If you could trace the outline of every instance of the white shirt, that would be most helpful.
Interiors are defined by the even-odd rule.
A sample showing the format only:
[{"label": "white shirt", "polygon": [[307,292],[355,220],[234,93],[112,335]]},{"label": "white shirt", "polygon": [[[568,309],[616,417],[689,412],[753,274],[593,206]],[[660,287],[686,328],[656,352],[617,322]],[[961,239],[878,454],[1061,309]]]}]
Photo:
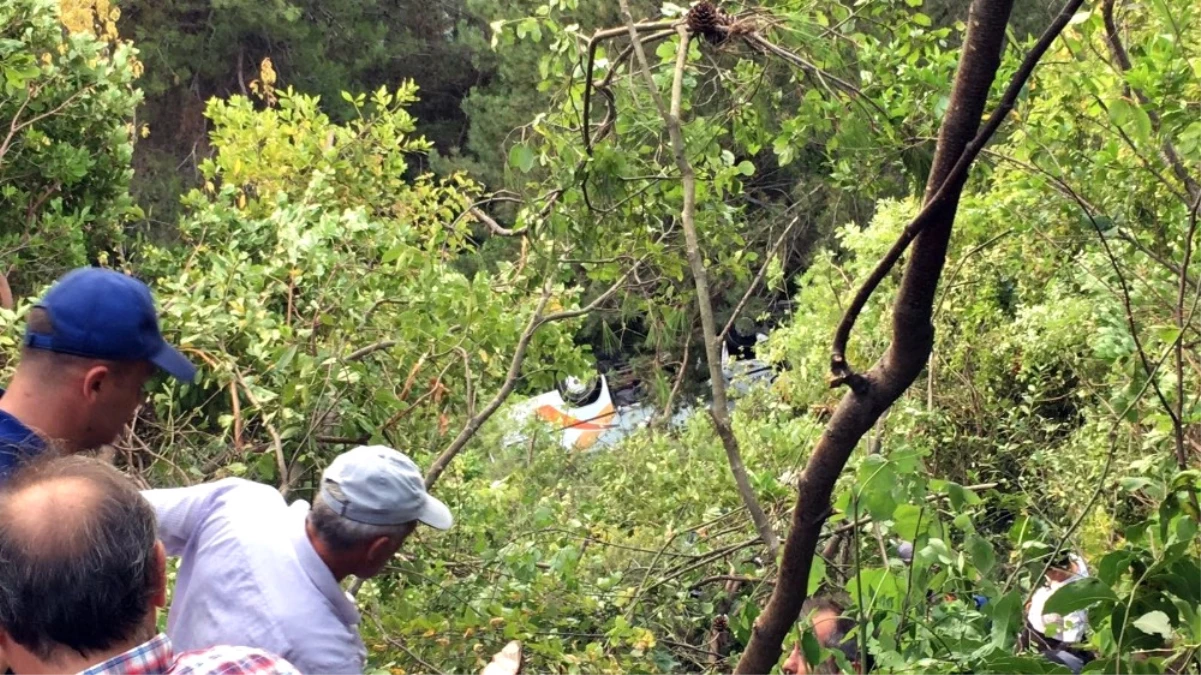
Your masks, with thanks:
[{"label": "white shirt", "polygon": [[233,478],[186,488],[149,490],[142,493],[156,510],[160,537],[169,555],[182,557],[168,619],[168,633],[179,652],[225,644],[255,647],[283,656],[303,673],[362,673],[367,653],[357,629],[360,613],[308,541],[304,522],[310,505],[300,500],[288,507],[279,492],[268,486]]},{"label": "white shirt", "polygon": [[[1072,562],[1074,575],[1061,582],[1047,581],[1035,591],[1032,597],[1027,618],[1032,627],[1044,636],[1050,637],[1065,643],[1074,643],[1082,641],[1088,628],[1088,615],[1086,610],[1079,610],[1064,616],[1057,614],[1044,614],[1043,610],[1046,602],[1060,587],[1089,575],[1087,567],[1079,557],[1072,554],[1070,558]],[[1054,626],[1054,631],[1048,631],[1049,626]]]}]

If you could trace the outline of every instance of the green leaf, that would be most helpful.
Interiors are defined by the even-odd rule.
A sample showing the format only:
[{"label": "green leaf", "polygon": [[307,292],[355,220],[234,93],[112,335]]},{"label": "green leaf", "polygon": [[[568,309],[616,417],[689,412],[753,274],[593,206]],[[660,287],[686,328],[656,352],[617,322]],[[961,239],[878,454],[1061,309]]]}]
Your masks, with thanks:
[{"label": "green leaf", "polygon": [[526,144],[518,143],[511,147],[509,154],[509,165],[527,174],[533,167],[535,162],[535,154]]},{"label": "green leaf", "polygon": [[1151,122],[1148,114],[1142,107],[1123,98],[1119,98],[1109,103],[1109,115],[1111,122],[1120,127],[1140,142],[1148,142],[1151,132]]},{"label": "green leaf", "polygon": [[[903,539],[910,542],[915,542],[919,535],[918,528],[922,525],[922,521],[930,519],[922,517],[922,508],[916,505],[905,503],[897,506],[892,515],[894,532]],[[923,527],[923,532],[927,528]]]},{"label": "green leaf", "polygon": [[967,546],[972,559],[973,563],[981,575],[986,575],[994,566],[996,561],[995,552],[991,544],[985,538],[975,535],[971,535],[967,541]]},{"label": "green leaf", "polygon": [[1110,587],[1096,577],[1088,577],[1067,584],[1056,590],[1046,602],[1044,612],[1048,614],[1066,614],[1086,608],[1098,602],[1108,603],[1117,601],[1117,596]]},{"label": "green leaf", "polygon": [[807,593],[810,597],[816,592],[821,584],[825,580],[826,566],[825,562],[820,556],[815,556],[811,565],[808,582]]},{"label": "green leaf", "polygon": [[820,661],[821,651],[821,647],[817,639],[812,630],[805,630],[802,636],[801,643],[803,653],[805,660],[810,667],[816,666]]},{"label": "green leaf", "polygon": [[737,168],[743,176],[752,176],[755,172],[755,166],[749,161],[744,160],[737,165]]},{"label": "green leaf", "polygon": [[932,21],[929,16],[920,12],[916,12],[911,18],[912,21],[919,26],[928,27],[932,25]]},{"label": "green leaf", "polygon": [[1086,11],[1081,11],[1074,14],[1069,21],[1069,25],[1077,25],[1083,23],[1089,19],[1091,15],[1091,10],[1084,10]]},{"label": "green leaf", "polygon": [[1004,648],[1010,645],[1015,637],[1022,620],[1022,600],[1017,590],[1013,590],[1003,596],[995,603],[990,603],[992,623],[992,641],[995,646]]},{"label": "green leaf", "polygon": [[1133,625],[1144,633],[1151,635],[1159,635],[1166,639],[1171,639],[1173,632],[1170,619],[1165,612],[1156,610],[1146,613],[1134,621]]}]

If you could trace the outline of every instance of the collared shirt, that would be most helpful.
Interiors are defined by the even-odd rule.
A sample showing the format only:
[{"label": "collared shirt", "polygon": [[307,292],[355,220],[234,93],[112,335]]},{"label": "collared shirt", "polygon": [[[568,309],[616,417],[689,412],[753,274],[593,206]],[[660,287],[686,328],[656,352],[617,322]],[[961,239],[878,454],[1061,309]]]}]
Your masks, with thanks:
[{"label": "collared shirt", "polygon": [[[4,482],[22,461],[43,452],[46,446],[44,441],[37,433],[30,429],[15,417],[4,411],[0,411],[0,483]],[[0,397],[4,396],[4,390],[0,388]]]},{"label": "collared shirt", "polygon": [[78,675],[297,675],[295,668],[285,660],[260,650],[244,647],[223,646],[176,654],[170,639],[164,634],[159,634],[151,640],[132,649],[83,671]]},{"label": "collared shirt", "polygon": [[357,629],[360,613],[311,545],[304,528],[309,505],[301,500],[289,507],[275,488],[240,479],[233,478],[191,487],[143,491],[157,513],[160,537],[169,554],[182,557],[168,619],[168,633],[179,649],[196,649],[223,644],[251,645],[282,656],[304,673],[362,673],[367,653]]}]

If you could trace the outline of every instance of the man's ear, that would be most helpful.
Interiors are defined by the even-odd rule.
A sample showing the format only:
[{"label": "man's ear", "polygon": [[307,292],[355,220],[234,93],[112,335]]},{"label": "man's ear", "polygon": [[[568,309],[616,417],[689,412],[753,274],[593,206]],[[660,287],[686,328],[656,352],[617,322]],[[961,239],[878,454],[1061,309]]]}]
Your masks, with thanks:
[{"label": "man's ear", "polygon": [[156,540],[154,550],[154,559],[153,563],[155,572],[155,585],[152,597],[153,607],[160,608],[166,607],[167,602],[167,586],[166,557],[165,548],[161,541]]},{"label": "man's ear", "polygon": [[112,373],[109,367],[105,365],[96,365],[91,367],[85,372],[82,384],[82,394],[85,400],[92,401],[98,396],[102,386],[108,384],[108,380],[112,377]]},{"label": "man's ear", "polygon": [[384,564],[388,558],[390,558],[393,552],[394,538],[386,536],[382,536],[374,539],[369,543],[366,552],[366,559],[369,567],[373,567]]}]

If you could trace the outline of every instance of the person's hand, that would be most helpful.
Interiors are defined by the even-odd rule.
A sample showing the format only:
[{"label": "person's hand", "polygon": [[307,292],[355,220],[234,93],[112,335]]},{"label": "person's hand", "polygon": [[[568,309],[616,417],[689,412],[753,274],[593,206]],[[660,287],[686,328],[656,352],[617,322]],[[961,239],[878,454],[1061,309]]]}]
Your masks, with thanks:
[{"label": "person's hand", "polygon": [[517,675],[521,672],[522,664],[522,647],[519,641],[514,640],[508,643],[500,652],[496,653],[489,664],[481,671],[481,675]]}]

